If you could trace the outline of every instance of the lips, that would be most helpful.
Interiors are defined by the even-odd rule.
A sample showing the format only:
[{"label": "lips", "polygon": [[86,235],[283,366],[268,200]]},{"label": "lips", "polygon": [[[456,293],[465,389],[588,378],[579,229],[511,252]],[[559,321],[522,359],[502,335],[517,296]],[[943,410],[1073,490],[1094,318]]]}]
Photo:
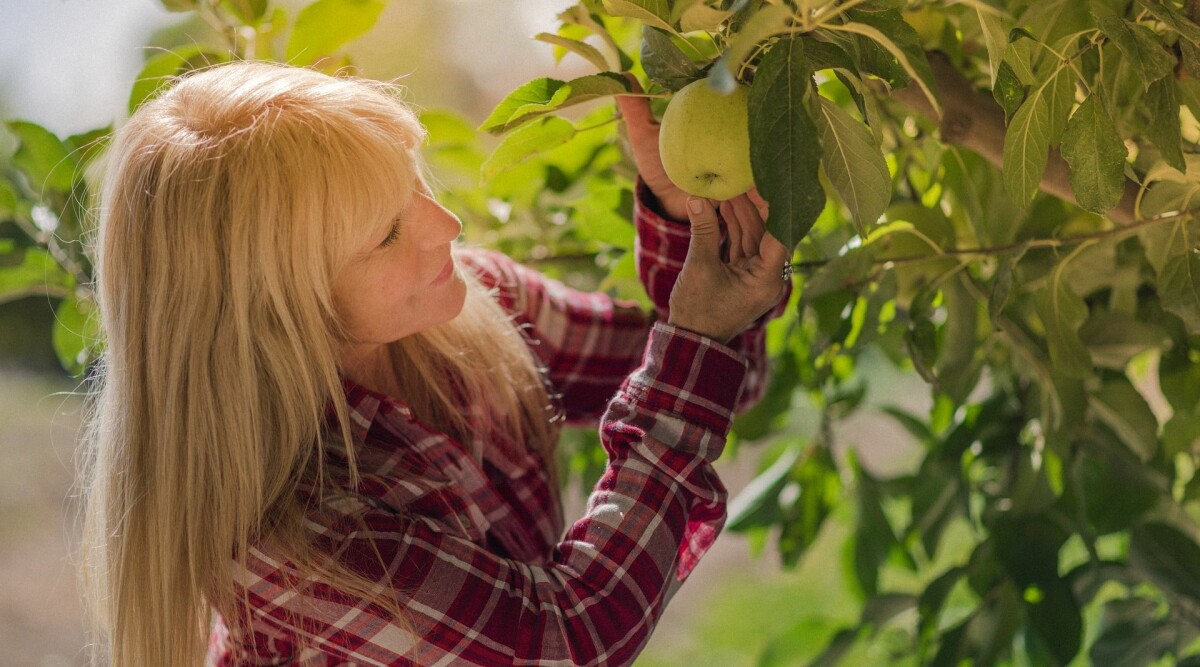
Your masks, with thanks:
[{"label": "lips", "polygon": [[454,265],[453,258],[449,258],[443,268],[431,283],[433,285],[439,285],[447,281],[453,273],[454,269]]}]

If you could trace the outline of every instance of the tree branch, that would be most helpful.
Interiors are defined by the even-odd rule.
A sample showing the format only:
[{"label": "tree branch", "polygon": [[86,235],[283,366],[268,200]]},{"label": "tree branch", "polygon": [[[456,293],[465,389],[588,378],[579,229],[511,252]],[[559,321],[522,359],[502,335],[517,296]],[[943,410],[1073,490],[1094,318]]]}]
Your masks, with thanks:
[{"label": "tree branch", "polygon": [[[945,55],[931,51],[928,55],[938,89],[943,112],[940,118],[922,91],[915,86],[894,90],[890,96],[938,124],[942,140],[947,143],[958,145],[974,150],[998,168],[1002,168],[1006,126],[1003,110],[987,91],[979,90],[954,67]],[[1070,185],[1068,165],[1056,149],[1049,154],[1047,167],[1040,184],[1043,191],[1071,202],[1077,203]],[[1118,224],[1128,225],[1135,221],[1135,205],[1140,187],[1136,182],[1126,178],[1123,196],[1117,205],[1105,215]]]}]

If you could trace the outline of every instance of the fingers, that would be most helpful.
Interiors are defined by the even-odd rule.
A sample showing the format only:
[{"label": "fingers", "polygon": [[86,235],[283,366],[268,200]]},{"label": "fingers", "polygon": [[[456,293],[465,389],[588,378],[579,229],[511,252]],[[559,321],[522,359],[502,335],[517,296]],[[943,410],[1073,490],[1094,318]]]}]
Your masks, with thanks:
[{"label": "fingers", "polygon": [[742,260],[752,255],[746,252],[745,237],[746,233],[742,222],[733,204],[733,200],[721,201],[719,206],[720,216],[725,224],[729,240],[729,263],[735,266],[739,266]]},{"label": "fingers", "polygon": [[765,225],[757,207],[747,196],[739,196],[732,199],[721,202],[719,208],[722,219],[728,226],[731,246],[730,262],[735,264],[741,260],[758,256],[762,237],[765,232]]},{"label": "fingers", "polygon": [[764,220],[754,203],[747,197],[739,196],[731,201],[731,206],[742,223],[742,242],[745,256],[752,257],[758,254],[759,246],[765,230]]},{"label": "fingers", "polygon": [[769,205],[767,201],[761,197],[756,188],[753,188],[747,192],[746,195],[758,210],[760,217],[764,220],[768,219],[769,209]]},{"label": "fingers", "polygon": [[759,254],[765,266],[768,270],[777,275],[781,272],[784,266],[790,258],[792,252],[773,236],[769,233],[764,233],[759,246]]},{"label": "fingers", "polygon": [[688,253],[688,262],[694,261],[693,256],[699,261],[720,263],[720,253],[721,237],[717,212],[707,199],[696,197],[689,197],[687,201],[688,216],[691,224],[691,238]]}]

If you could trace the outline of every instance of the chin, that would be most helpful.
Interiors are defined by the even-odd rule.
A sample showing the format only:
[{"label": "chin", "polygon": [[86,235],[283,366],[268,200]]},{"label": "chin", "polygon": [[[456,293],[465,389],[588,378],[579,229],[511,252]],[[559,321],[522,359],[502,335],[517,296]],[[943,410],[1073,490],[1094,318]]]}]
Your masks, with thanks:
[{"label": "chin", "polygon": [[457,266],[447,286],[453,291],[453,303],[452,312],[448,320],[458,316],[464,308],[467,296],[468,289],[465,281],[459,272]]}]

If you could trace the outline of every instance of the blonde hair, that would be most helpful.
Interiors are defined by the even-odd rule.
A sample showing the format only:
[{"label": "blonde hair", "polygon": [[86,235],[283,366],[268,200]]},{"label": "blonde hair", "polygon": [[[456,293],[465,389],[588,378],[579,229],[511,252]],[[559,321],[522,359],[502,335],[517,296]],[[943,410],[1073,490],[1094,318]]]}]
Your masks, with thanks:
[{"label": "blonde hair", "polygon": [[[322,578],[399,612],[399,605],[371,584],[308,546],[301,484],[337,495],[322,441],[352,442],[339,358],[340,345],[348,339],[330,288],[350,254],[389,221],[398,194],[420,175],[423,128],[390,85],[283,66],[240,61],[187,76],[138,110],[117,133],[108,156],[95,243],[96,293],[107,348],[93,377],[87,421],[83,577],[99,657],[116,667],[196,664],[202,661],[214,609],[229,619],[251,611],[235,586],[231,565],[244,562],[251,544],[267,544],[310,577]],[[478,281],[468,279],[468,300],[457,319],[389,345],[403,395],[417,415],[459,438],[483,428],[495,428],[538,453],[556,481],[550,403],[541,372],[517,329]],[[348,447],[351,485],[357,477],[353,447]],[[327,409],[337,417],[332,432],[327,425]]]}]

